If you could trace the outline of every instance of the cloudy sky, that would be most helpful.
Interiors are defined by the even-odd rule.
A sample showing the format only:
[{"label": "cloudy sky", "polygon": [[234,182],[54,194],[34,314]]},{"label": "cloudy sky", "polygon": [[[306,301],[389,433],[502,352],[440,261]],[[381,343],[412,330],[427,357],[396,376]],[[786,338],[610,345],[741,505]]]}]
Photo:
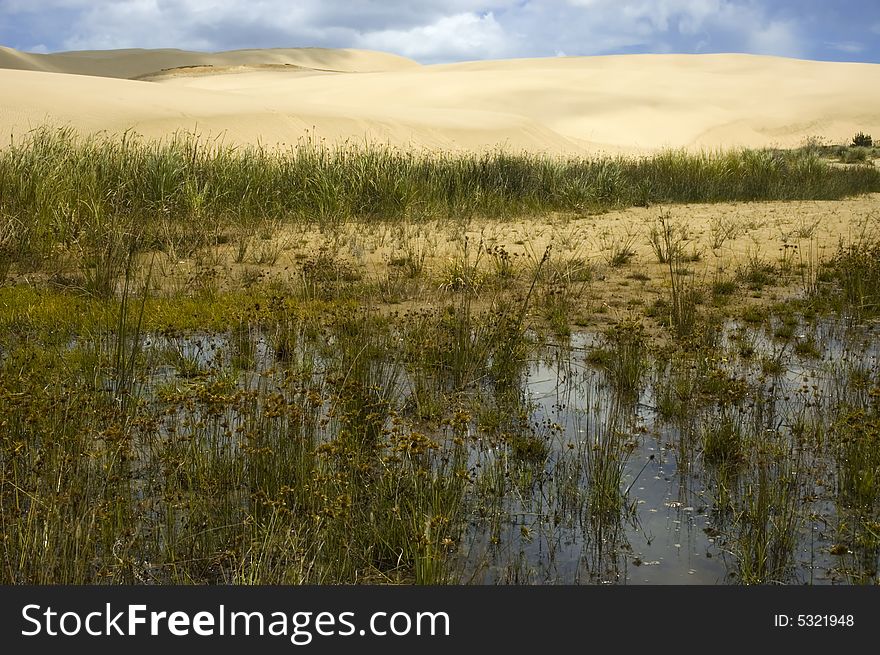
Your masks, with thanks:
[{"label": "cloudy sky", "polygon": [[880,0],[468,0],[380,1],[293,0],[0,0],[0,44],[32,52],[84,49],[173,47],[209,51],[256,47],[353,47],[390,51],[427,63],[494,58],[625,53],[666,53],[743,52],[828,60],[880,62]]}]

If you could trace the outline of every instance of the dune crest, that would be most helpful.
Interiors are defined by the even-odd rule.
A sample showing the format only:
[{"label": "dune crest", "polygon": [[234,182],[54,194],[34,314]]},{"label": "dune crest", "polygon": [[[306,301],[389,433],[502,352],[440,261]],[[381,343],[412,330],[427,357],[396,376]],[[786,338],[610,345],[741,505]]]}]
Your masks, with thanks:
[{"label": "dune crest", "polygon": [[236,50],[212,53],[169,49],[133,49],[65,52],[46,54],[26,53],[0,46],[0,68],[63,73],[125,79],[134,79],[160,73],[167,70],[188,67],[225,67],[274,65],[278,66],[289,65],[315,69],[345,72],[361,72],[405,69],[420,66],[416,62],[394,54],[356,49],[288,48]]}]

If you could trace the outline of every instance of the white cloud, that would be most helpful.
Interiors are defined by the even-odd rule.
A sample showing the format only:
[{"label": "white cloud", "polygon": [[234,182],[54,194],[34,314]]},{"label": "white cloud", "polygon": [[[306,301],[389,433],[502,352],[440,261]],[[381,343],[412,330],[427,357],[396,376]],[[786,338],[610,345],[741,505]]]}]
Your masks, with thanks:
[{"label": "white cloud", "polygon": [[803,55],[803,47],[795,33],[792,24],[784,22],[772,22],[751,32],[747,42],[749,52],[759,54],[798,57]]},{"label": "white cloud", "polygon": [[444,17],[431,24],[417,27],[407,30],[386,30],[365,34],[358,39],[357,45],[363,48],[394,51],[408,57],[426,61],[432,61],[450,58],[463,59],[494,58],[506,56],[508,39],[492,12],[482,15],[471,13],[462,13]]}]

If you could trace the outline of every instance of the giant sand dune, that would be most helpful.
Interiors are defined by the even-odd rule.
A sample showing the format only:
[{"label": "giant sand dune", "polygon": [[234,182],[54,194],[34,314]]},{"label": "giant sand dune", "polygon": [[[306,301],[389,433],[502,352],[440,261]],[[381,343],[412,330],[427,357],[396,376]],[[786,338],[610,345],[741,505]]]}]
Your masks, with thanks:
[{"label": "giant sand dune", "polygon": [[497,147],[548,153],[649,152],[665,148],[713,149],[735,147],[796,146],[811,136],[842,143],[858,131],[880,133],[880,65],[820,62],[747,55],[634,55],[486,61],[426,66],[392,54],[356,50],[286,49],[202,53],[173,50],[88,51],[41,55],[0,48],[0,131],[13,136],[44,124],[67,125],[82,133],[131,131],[155,138],[183,130],[223,139],[227,143],[291,144],[308,133],[331,140],[380,141],[403,147],[482,150]]}]

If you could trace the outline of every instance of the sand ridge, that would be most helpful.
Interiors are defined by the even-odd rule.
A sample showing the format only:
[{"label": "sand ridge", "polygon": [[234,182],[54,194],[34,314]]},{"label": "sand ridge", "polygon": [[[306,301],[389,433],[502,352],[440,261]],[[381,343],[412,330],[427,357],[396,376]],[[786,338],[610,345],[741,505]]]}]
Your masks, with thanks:
[{"label": "sand ridge", "polygon": [[712,149],[736,147],[796,146],[812,136],[845,143],[857,130],[880,135],[880,65],[820,62],[751,55],[631,55],[483,61],[427,66],[394,55],[367,51],[310,49],[244,50],[221,53],[197,53],[174,50],[132,50],[80,52],[37,55],[1,48],[0,53],[0,85],[5,90],[0,105],[0,129],[7,134],[20,133],[44,123],[69,125],[82,132],[133,130],[150,138],[185,129],[237,143],[291,144],[308,132],[330,140],[379,141],[405,147],[456,150],[510,149],[555,154],[645,153],[667,148]]},{"label": "sand ridge", "polygon": [[353,72],[393,70],[420,66],[416,62],[400,56],[381,52],[351,49],[299,48],[249,49],[210,53],[170,49],[132,49],[61,52],[48,54],[26,53],[0,46],[0,68],[63,73],[125,79],[133,79],[173,68],[204,66],[293,65],[308,68]]}]

